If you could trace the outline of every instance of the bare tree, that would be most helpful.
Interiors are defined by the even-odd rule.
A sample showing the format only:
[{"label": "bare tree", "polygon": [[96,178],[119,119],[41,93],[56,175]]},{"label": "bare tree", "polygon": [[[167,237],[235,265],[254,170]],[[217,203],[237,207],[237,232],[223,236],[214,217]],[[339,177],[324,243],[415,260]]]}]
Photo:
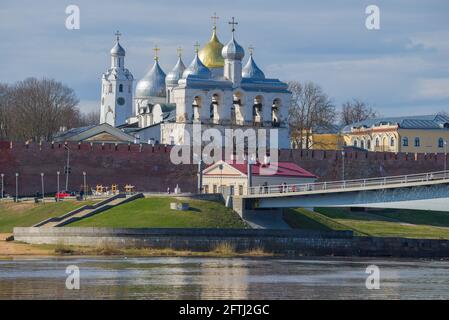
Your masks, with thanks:
[{"label": "bare tree", "polygon": [[309,149],[312,145],[311,140],[311,134],[313,129],[317,127],[331,125],[335,122],[337,114],[335,110],[335,107],[327,95],[322,91],[321,87],[311,82],[307,82],[303,85],[295,80],[288,83],[289,89],[292,93],[292,99],[289,114],[289,124],[291,131],[291,139],[301,148]]},{"label": "bare tree", "polygon": [[81,113],[78,107],[78,100],[74,91],[61,83],[51,79],[43,79],[29,78],[11,85],[0,84],[0,140],[13,140],[17,141],[32,140],[36,141],[45,140],[51,140],[61,127],[71,128],[89,124],[97,124],[99,116],[94,113],[85,115]]},{"label": "bare tree", "polygon": [[378,117],[378,113],[375,111],[368,105],[366,103],[356,99],[353,99],[353,101],[348,101],[342,105],[342,110],[340,114],[340,121],[342,125],[347,125],[358,122]]},{"label": "bare tree", "polygon": [[98,111],[91,111],[91,112],[84,114],[82,114],[80,119],[81,123],[80,125],[85,126],[92,125],[96,125],[100,123],[100,112]]}]

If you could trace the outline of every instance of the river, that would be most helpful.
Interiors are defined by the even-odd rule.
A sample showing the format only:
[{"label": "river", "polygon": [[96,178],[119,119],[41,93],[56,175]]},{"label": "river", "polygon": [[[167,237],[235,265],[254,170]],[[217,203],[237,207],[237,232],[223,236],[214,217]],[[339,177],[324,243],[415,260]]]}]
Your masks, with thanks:
[{"label": "river", "polygon": [[[439,261],[345,258],[303,258],[299,259],[255,258],[112,258],[59,258],[0,260],[0,299],[202,299],[407,299],[449,299],[449,261]],[[71,265],[78,266],[80,274],[80,290],[66,290],[66,268]],[[380,271],[380,290],[367,290],[365,283],[368,276],[365,269],[370,265],[377,265]]]}]

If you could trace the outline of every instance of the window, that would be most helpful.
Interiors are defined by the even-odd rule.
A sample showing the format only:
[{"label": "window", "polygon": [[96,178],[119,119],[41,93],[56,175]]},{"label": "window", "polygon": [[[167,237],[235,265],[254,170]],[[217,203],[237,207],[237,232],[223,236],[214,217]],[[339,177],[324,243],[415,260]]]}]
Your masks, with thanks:
[{"label": "window", "polygon": [[119,92],[123,92],[123,84],[120,84],[119,87]]},{"label": "window", "polygon": [[213,185],[213,193],[216,194],[217,192],[217,185]]},{"label": "window", "polygon": [[364,149],[365,149],[365,144],[363,140],[361,142],[361,148]]},{"label": "window", "polygon": [[368,140],[367,143],[367,149],[370,150],[371,148],[371,140]]},{"label": "window", "polygon": [[443,138],[439,138],[438,141],[438,146],[439,148],[443,148],[444,147],[445,141],[444,142]]},{"label": "window", "polygon": [[243,185],[239,185],[238,187],[239,191],[239,195],[243,195]]},{"label": "window", "polygon": [[415,147],[420,147],[420,138],[419,137],[415,137],[414,144]]},{"label": "window", "polygon": [[376,138],[375,143],[375,147],[379,147],[380,146],[380,142],[379,138]]},{"label": "window", "polygon": [[113,88],[112,84],[109,84],[109,93],[112,93],[113,92]]},{"label": "window", "polygon": [[204,193],[207,194],[209,193],[209,187],[210,186],[206,185],[204,187]]},{"label": "window", "polygon": [[353,146],[356,147],[358,146],[357,140],[354,140],[353,142]]},{"label": "window", "polygon": [[392,138],[390,140],[390,147],[394,147],[395,145],[395,140],[396,139]]},{"label": "window", "polygon": [[408,137],[403,137],[402,142],[402,146],[406,147],[410,146],[409,145]]}]

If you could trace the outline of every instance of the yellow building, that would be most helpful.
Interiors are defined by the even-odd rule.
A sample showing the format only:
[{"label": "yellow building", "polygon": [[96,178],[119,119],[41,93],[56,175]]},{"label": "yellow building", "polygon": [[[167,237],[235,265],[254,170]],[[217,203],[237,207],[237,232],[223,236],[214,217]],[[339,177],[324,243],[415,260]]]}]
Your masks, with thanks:
[{"label": "yellow building", "polygon": [[444,115],[428,115],[426,116],[413,116],[390,118],[371,119],[352,124],[344,127],[342,131],[345,146],[351,146],[375,152],[399,152],[422,153],[446,153],[447,141],[449,141],[449,117]]},{"label": "yellow building", "polygon": [[[340,127],[333,125],[329,125],[324,127],[322,126],[309,130],[303,130],[302,135],[302,149],[323,150],[338,150],[342,149],[344,145],[344,141],[343,136],[340,132]],[[295,141],[301,140],[298,134],[292,133],[293,148],[299,148],[299,146],[295,144]]]}]

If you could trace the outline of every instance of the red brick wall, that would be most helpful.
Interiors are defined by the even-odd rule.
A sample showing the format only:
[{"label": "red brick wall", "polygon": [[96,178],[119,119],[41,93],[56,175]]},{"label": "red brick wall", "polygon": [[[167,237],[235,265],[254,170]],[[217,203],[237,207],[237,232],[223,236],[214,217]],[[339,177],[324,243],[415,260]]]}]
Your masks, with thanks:
[{"label": "red brick wall", "polygon": [[[126,184],[132,184],[140,191],[158,191],[165,192],[169,186],[172,190],[178,184],[183,191],[196,191],[196,183],[197,165],[174,165],[169,161],[170,149],[163,146],[140,145],[118,145],[108,144],[104,145],[83,143],[84,144],[70,143],[70,160],[72,171],[69,180],[69,190],[79,190],[83,180],[82,171],[87,172],[87,184],[92,187],[97,184],[110,185],[116,183],[122,188]],[[60,182],[61,189],[64,189],[65,183],[64,167],[66,163],[67,152],[62,144],[31,144],[0,142],[0,173],[5,173],[5,191],[10,194],[15,195],[15,172],[19,172],[19,193],[23,195],[31,195],[41,190],[40,172],[45,173],[45,192],[54,192],[57,188],[57,171],[61,171]],[[444,170],[444,154],[408,154],[347,152],[345,160],[345,175],[347,179],[368,177],[398,175]],[[280,150],[280,161],[292,161],[317,175],[323,180],[339,180],[342,176],[342,166],[341,151],[320,151]]]}]

